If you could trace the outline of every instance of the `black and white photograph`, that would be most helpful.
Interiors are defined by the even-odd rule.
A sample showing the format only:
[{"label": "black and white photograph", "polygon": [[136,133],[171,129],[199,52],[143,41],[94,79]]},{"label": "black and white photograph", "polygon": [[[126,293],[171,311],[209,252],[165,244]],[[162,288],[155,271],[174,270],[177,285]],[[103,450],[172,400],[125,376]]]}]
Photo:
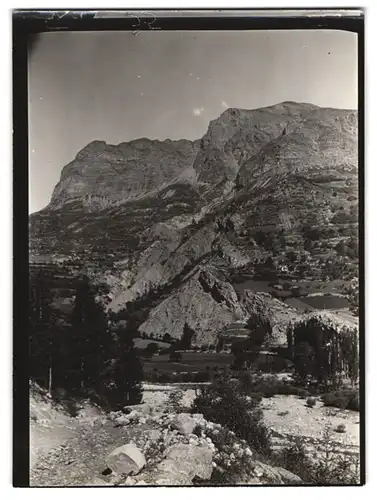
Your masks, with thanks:
[{"label": "black and white photograph", "polygon": [[263,486],[362,485],[360,348],[363,334],[359,302],[360,259],[360,172],[358,32],[322,27],[315,29],[157,29],[159,21],[146,14],[151,29],[40,32],[30,37],[28,51],[29,274],[28,281],[29,418],[30,487]]}]

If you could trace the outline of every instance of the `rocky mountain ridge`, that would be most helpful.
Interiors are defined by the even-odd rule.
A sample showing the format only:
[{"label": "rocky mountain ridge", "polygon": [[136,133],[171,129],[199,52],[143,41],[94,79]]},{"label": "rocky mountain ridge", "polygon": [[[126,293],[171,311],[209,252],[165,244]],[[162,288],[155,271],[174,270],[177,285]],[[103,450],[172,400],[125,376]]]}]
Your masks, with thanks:
[{"label": "rocky mountain ridge", "polygon": [[[80,268],[109,286],[108,307],[114,311],[121,310],[128,303],[164,289],[169,291],[169,296],[163,296],[143,326],[145,332],[155,329],[171,329],[178,337],[182,329],[182,321],[174,322],[171,315],[183,315],[193,327],[202,326],[198,334],[202,338],[225,323],[234,321],[242,308],[238,299],[229,301],[234,305],[225,308],[203,291],[198,277],[203,273],[210,282],[214,278],[230,297],[229,275],[235,270],[254,265],[278,249],[277,234],[288,250],[304,249],[307,228],[313,227],[320,232],[347,227],[357,231],[357,111],[322,108],[309,104],[286,102],[256,110],[228,109],[210,123],[206,134],[198,141],[153,141],[145,138],[113,146],[101,141],[94,141],[80,151],[74,160],[64,168],[49,205],[41,211],[30,216],[30,258],[64,258],[82,263]],[[208,314],[200,305],[198,297],[214,311]],[[189,310],[190,296],[199,302]],[[260,232],[272,245],[261,242]]]}]

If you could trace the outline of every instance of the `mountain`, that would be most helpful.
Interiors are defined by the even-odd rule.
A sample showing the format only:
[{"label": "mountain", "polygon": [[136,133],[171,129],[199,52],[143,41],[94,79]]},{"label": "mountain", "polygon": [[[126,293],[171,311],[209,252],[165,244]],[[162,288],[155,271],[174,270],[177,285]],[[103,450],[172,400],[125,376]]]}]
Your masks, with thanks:
[{"label": "mountain", "polygon": [[[169,333],[179,337],[186,323],[197,333],[198,343],[210,340],[223,326],[247,315],[244,297],[237,297],[231,284],[234,276],[246,271],[253,276],[263,261],[271,257],[275,266],[290,253],[309,254],[312,263],[306,272],[313,275],[327,265],[330,269],[338,255],[337,245],[341,242],[349,252],[356,252],[358,202],[357,197],[357,112],[350,110],[340,110],[290,102],[255,110],[229,109],[212,121],[202,139],[195,141],[159,141],[144,139],[113,145],[95,140],[79,152],[71,163],[65,166],[48,206],[30,217],[30,261],[64,261],[71,274],[86,272],[94,280],[107,284],[107,308],[117,312],[135,301],[150,305],[140,329],[145,333]],[[219,302],[202,286],[205,281],[224,291],[224,301]],[[353,272],[355,257],[338,263]]]}]

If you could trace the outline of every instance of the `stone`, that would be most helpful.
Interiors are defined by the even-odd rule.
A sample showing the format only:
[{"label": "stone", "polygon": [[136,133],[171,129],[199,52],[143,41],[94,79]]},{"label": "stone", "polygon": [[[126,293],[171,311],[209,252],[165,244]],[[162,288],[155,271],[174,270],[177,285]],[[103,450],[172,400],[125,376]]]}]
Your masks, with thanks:
[{"label": "stone", "polygon": [[145,486],[149,484],[143,480],[141,480],[136,482],[135,481],[135,486]]},{"label": "stone", "polygon": [[138,411],[134,410],[132,410],[128,415],[128,419],[131,421],[135,421],[139,419],[140,417],[140,415]]},{"label": "stone", "polygon": [[176,416],[172,421],[172,426],[173,428],[178,430],[179,433],[185,435],[192,434],[193,431],[196,425],[196,421],[188,414],[186,413],[182,413],[177,415]]},{"label": "stone", "polygon": [[153,429],[148,431],[148,438],[152,441],[158,441],[161,437],[161,431],[157,429]]},{"label": "stone", "polygon": [[144,454],[133,444],[130,443],[117,448],[107,457],[106,461],[106,465],[114,472],[118,474],[137,474],[146,464],[146,460]]},{"label": "stone", "polygon": [[115,420],[116,424],[121,425],[125,425],[129,424],[130,420],[128,416],[126,415],[122,415],[115,418]]},{"label": "stone", "polygon": [[137,481],[133,478],[134,477],[129,476],[124,483],[126,485],[135,485]]},{"label": "stone", "polygon": [[178,444],[169,448],[166,455],[167,460],[171,460],[178,464],[179,464],[179,470],[187,475],[191,480],[195,477],[203,479],[209,479],[212,474],[212,468],[213,454],[211,450],[208,446],[194,446],[183,444]]},{"label": "stone", "polygon": [[103,480],[98,478],[94,478],[93,481],[90,482],[90,485],[88,482],[87,486],[97,486],[108,487],[109,485],[110,484]]},{"label": "stone", "polygon": [[284,484],[282,479],[279,473],[275,468],[271,466],[255,460],[254,465],[254,474],[259,478],[265,478],[269,483],[274,484]]},{"label": "stone", "polygon": [[280,467],[276,467],[275,469],[278,473],[285,484],[295,484],[300,483],[303,481],[300,477],[285,469]]}]

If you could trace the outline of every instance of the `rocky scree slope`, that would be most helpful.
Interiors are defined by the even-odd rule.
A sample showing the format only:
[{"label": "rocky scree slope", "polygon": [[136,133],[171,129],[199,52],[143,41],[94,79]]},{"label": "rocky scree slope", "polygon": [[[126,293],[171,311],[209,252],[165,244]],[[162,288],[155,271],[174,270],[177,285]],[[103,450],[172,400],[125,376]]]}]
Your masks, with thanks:
[{"label": "rocky scree slope", "polygon": [[[47,453],[40,453],[31,469],[30,480],[31,486],[121,486],[174,485],[211,484],[220,472],[227,478],[227,470],[231,470],[239,463],[237,474],[228,475],[228,484],[296,484],[302,482],[299,477],[279,467],[273,467],[258,460],[246,442],[238,439],[232,432],[226,431],[227,439],[225,443],[222,437],[224,430],[220,425],[208,421],[200,414],[177,413],[167,406],[162,410],[143,404],[136,407],[129,407],[126,414],[122,412],[114,412],[106,415],[97,408],[88,406],[80,410],[77,416],[70,419],[71,435],[57,441],[51,440],[53,433],[57,431],[52,422],[47,422],[51,429],[51,434],[46,438],[50,447]],[[39,414],[44,412],[42,407],[44,403],[38,398]]]}]

